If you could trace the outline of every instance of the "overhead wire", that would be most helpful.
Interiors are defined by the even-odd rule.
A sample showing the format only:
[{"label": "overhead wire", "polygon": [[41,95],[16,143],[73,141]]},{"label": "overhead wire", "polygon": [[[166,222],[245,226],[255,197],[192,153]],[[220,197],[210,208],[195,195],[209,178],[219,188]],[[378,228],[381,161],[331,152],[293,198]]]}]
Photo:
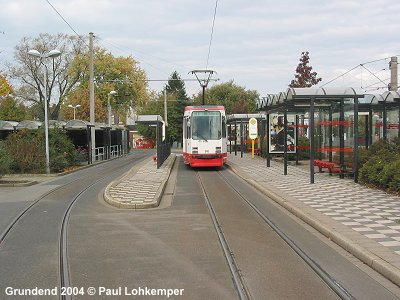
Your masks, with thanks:
[{"label": "overhead wire", "polygon": [[[136,49],[133,49],[129,47],[117,44],[113,42],[108,41],[101,37],[97,37],[105,43],[111,45],[111,46],[124,52],[128,52],[133,55],[137,57],[140,57],[136,54],[134,54],[134,52],[143,53],[141,54],[146,55],[157,59],[163,61],[172,66],[177,67],[188,69],[188,67],[173,63],[162,58],[142,52]],[[140,60],[157,70],[160,71],[165,74],[168,75],[165,71],[154,65],[149,62],[141,57]]]},{"label": "overhead wire", "polygon": [[209,60],[210,56],[211,48],[213,38],[213,34],[215,25],[216,13],[217,12],[218,0],[216,0],[215,5],[214,13],[213,18],[211,33],[209,44],[207,59],[206,66],[206,71],[208,68]]},{"label": "overhead wire", "polygon": [[367,68],[362,64],[359,65],[364,68],[366,70],[381,82],[384,84],[387,84],[384,82],[377,76],[373,73]]},{"label": "overhead wire", "polygon": [[[79,39],[89,48],[89,46],[85,40],[82,37],[66,19],[56,8],[49,0],[45,0],[50,6],[70,29],[74,32]],[[131,49],[127,47],[117,45],[105,40],[104,38],[99,38],[101,37],[96,36],[97,39],[109,44],[110,45],[122,51],[124,51],[123,47],[124,48],[128,49],[128,50],[136,52],[140,52],[141,51]],[[141,58],[141,61],[155,69],[167,75],[168,75],[166,72],[152,64]],[[167,63],[174,66],[180,66],[177,64],[175,64],[161,58],[153,56],[154,57]],[[150,80],[153,81],[167,81],[165,80],[159,80],[155,79],[157,80]],[[179,67],[186,68],[188,67],[181,66]],[[153,55],[145,54],[151,56]],[[184,80],[187,81],[191,81],[189,80]]]},{"label": "overhead wire", "polygon": [[82,38],[82,36],[77,33],[77,32],[63,16],[50,2],[51,1],[47,0],[46,1],[52,8],[60,17],[68,26],[77,36],[89,49],[89,46],[86,41]]},{"label": "overhead wire", "polygon": [[[364,68],[380,80],[377,76],[376,76],[369,70],[365,67],[366,64],[370,64],[373,63],[390,59],[392,57],[387,57],[379,59],[369,61],[359,64],[347,71],[329,81],[319,86],[320,87],[326,86],[327,85],[348,74],[349,73],[354,70],[361,66],[362,67]],[[399,57],[400,55],[395,55],[393,56]]]}]

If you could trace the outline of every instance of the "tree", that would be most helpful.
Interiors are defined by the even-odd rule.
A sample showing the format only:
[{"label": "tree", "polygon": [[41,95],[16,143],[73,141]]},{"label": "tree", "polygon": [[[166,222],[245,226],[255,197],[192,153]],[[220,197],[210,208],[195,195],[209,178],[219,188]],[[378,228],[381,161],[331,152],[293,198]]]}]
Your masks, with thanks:
[{"label": "tree", "polygon": [[[182,140],[182,127],[184,107],[189,104],[189,99],[187,95],[185,85],[178,73],[176,71],[171,74],[165,87],[167,94],[167,116],[169,140],[172,143],[176,141],[181,142]],[[140,114],[154,114],[164,116],[164,93],[162,90],[154,101],[149,101],[145,107],[140,112]],[[138,130],[140,134],[147,138],[155,138],[155,129],[144,125],[142,126],[138,126]]]},{"label": "tree", "polygon": [[174,99],[175,98],[181,102],[187,102],[189,99],[186,92],[185,84],[181,79],[177,71],[174,71],[171,75],[166,86],[166,90],[168,95],[174,95]]},{"label": "tree", "polygon": [[13,97],[9,96],[7,96],[1,101],[0,102],[0,120],[14,121],[18,121],[18,122],[23,120],[26,119],[27,113],[26,108],[23,104],[19,103]]},{"label": "tree", "polygon": [[22,104],[17,102],[14,96],[14,92],[13,88],[8,81],[4,75],[0,74],[0,120],[17,121],[22,121],[26,116],[26,107]]},{"label": "tree", "polygon": [[295,79],[291,81],[289,87],[298,88],[310,87],[319,83],[322,79],[323,78],[317,78],[317,72],[312,72],[312,68],[309,64],[309,52],[307,51],[308,52],[303,52],[301,53],[300,62],[297,67],[296,70]]},{"label": "tree", "polygon": [[171,75],[166,86],[168,101],[172,101],[172,105],[168,105],[168,132],[170,139],[171,144],[177,140],[181,144],[183,138],[182,133],[184,107],[188,105],[189,99],[186,92],[185,83],[181,79],[177,71],[174,71]]},{"label": "tree", "polygon": [[14,91],[12,87],[7,80],[6,77],[1,74],[0,75],[0,98],[4,97],[9,96],[9,95],[14,93]]},{"label": "tree", "polygon": [[[83,52],[84,46],[84,41],[77,37],[59,33],[55,35],[45,34],[41,34],[35,38],[24,37],[15,49],[15,58],[17,65],[9,65],[9,72],[12,78],[20,80],[21,84],[16,91],[17,96],[24,100],[35,104],[39,104],[42,109],[41,119],[44,120],[44,86],[47,85],[47,97],[48,107],[54,107],[50,112],[50,119],[58,119],[59,110],[65,98],[69,93],[79,82],[84,68],[70,70],[69,67],[73,58]],[[36,49],[41,53],[47,53],[55,48],[63,54],[56,58],[41,59],[30,56],[27,52],[32,49]],[[47,75],[47,82],[44,84],[44,71]],[[54,101],[55,105],[51,106],[49,101]]]},{"label": "tree", "polygon": [[[215,85],[206,91],[205,97],[207,104],[220,105],[224,105],[227,114],[240,113],[250,113],[255,112],[256,108],[256,102],[259,97],[258,91],[252,90],[247,90],[243,87],[236,85],[233,80],[228,82],[220,84]],[[196,102],[201,104],[201,98],[202,96],[200,92],[196,97]]]},{"label": "tree", "polygon": [[[94,50],[94,66],[95,72],[94,76],[95,86],[95,102],[98,101],[95,108],[96,118],[97,121],[105,121],[107,114],[102,112],[107,108],[108,93],[113,90],[117,92],[116,96],[110,98],[110,103],[114,113],[118,114],[121,120],[125,119],[126,113],[130,107],[134,107],[137,111],[144,107],[149,97],[150,93],[148,89],[146,73],[138,67],[138,62],[132,57],[115,57],[104,49],[97,46]],[[86,67],[89,60],[89,51],[76,56],[71,64],[69,71],[72,73],[83,71],[80,76],[80,85],[71,92],[65,104],[79,104],[83,107],[89,108],[89,69]],[[63,108],[62,110],[64,117],[69,116],[67,109]],[[98,111],[97,106],[104,107]],[[85,112],[80,108],[77,112]]]},{"label": "tree", "polygon": [[[79,104],[81,106],[75,110],[75,118],[79,120],[83,120],[90,121],[90,116],[89,89],[87,88],[81,87],[74,90],[62,106],[60,110],[61,119],[68,121],[73,119],[74,115],[74,110],[67,105],[75,105]],[[108,115],[107,112],[107,108],[105,104],[99,97],[95,92],[94,106],[96,117],[96,122],[102,122],[107,123],[107,119]]]}]

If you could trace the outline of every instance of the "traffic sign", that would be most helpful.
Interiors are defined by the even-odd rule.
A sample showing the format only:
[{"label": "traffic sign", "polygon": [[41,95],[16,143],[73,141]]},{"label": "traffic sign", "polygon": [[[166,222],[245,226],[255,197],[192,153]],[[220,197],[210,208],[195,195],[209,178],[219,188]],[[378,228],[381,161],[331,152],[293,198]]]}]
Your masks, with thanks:
[{"label": "traffic sign", "polygon": [[257,120],[256,118],[250,118],[249,121],[249,135],[250,139],[256,139],[258,135],[258,131]]}]

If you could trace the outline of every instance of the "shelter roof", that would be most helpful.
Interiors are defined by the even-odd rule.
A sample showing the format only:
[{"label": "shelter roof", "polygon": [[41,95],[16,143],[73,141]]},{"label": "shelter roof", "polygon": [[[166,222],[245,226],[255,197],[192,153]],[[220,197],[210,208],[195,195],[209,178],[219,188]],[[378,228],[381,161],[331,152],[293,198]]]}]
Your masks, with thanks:
[{"label": "shelter roof", "polygon": [[265,119],[266,117],[266,115],[262,113],[258,113],[260,114],[235,114],[227,115],[227,120],[228,122],[239,121],[247,121],[251,118],[261,119]]},{"label": "shelter roof", "polygon": [[37,129],[41,127],[42,127],[42,122],[36,121],[25,120],[20,122],[19,122],[17,126],[16,125],[16,129]]},{"label": "shelter roof", "polygon": [[66,122],[57,120],[49,120],[49,127],[52,128],[58,127],[61,128],[65,126],[66,124]]},{"label": "shelter roof", "polygon": [[12,121],[0,121],[0,130],[6,130],[10,131],[14,130],[14,129],[18,124],[18,122]]},{"label": "shelter roof", "polygon": [[148,125],[152,124],[156,124],[163,121],[162,117],[159,115],[138,115],[136,121],[137,123],[148,124]]},{"label": "shelter roof", "polygon": [[358,97],[363,97],[364,93],[360,90],[350,87],[348,88],[317,88],[319,89],[311,88],[289,88],[287,91],[287,95],[286,100],[290,100],[298,98],[302,98],[302,99],[314,97],[319,98],[335,98]]},{"label": "shelter roof", "polygon": [[86,127],[91,125],[91,123],[86,121],[80,120],[69,120],[65,125],[65,129],[72,130],[77,130],[86,129],[88,128]]}]

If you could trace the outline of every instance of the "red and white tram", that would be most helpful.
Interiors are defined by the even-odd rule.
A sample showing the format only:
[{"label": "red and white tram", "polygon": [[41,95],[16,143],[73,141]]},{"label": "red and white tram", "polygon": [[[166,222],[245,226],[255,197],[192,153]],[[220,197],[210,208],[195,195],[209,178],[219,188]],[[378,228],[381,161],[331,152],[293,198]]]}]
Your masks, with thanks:
[{"label": "red and white tram", "polygon": [[202,167],[223,166],[227,159],[227,145],[226,118],[224,106],[189,106],[185,107],[183,123],[183,153],[184,163],[194,167]]}]

